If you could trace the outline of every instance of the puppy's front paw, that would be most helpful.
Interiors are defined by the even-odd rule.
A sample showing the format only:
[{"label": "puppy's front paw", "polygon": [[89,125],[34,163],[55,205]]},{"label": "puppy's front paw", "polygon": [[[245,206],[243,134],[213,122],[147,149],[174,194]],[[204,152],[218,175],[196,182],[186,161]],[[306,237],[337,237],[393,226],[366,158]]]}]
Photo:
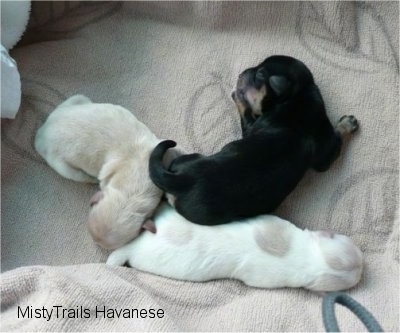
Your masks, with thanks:
[{"label": "puppy's front paw", "polygon": [[106,265],[113,266],[123,266],[127,263],[128,259],[124,254],[122,251],[116,250],[110,254],[106,262]]},{"label": "puppy's front paw", "polygon": [[335,128],[341,135],[350,134],[351,134],[357,131],[359,127],[359,125],[358,121],[355,117],[351,115],[349,116],[346,115],[341,117]]}]

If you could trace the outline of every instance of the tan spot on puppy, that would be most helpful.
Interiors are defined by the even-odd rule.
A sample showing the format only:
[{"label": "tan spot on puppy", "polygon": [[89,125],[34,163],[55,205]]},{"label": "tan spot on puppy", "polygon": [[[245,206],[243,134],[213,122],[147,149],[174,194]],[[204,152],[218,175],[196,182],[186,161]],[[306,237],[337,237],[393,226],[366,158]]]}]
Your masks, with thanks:
[{"label": "tan spot on puppy", "polygon": [[351,248],[347,248],[341,255],[342,256],[336,255],[326,255],[325,259],[327,264],[332,268],[336,270],[345,271],[351,271],[361,266],[361,262],[359,254],[357,253],[355,249]]},{"label": "tan spot on puppy", "polygon": [[193,237],[193,235],[192,231],[190,227],[181,225],[178,229],[171,228],[167,230],[166,231],[163,236],[164,236],[166,240],[178,246],[182,246],[190,242]]},{"label": "tan spot on puppy", "polygon": [[246,109],[246,107],[242,101],[240,99],[236,98],[235,97],[234,101],[237,107],[239,113],[243,118],[244,113]]},{"label": "tan spot on puppy", "polygon": [[284,225],[278,222],[279,223],[266,223],[267,225],[256,229],[254,233],[255,240],[258,246],[264,251],[270,254],[278,257],[282,257],[286,255],[290,249],[291,237]]}]

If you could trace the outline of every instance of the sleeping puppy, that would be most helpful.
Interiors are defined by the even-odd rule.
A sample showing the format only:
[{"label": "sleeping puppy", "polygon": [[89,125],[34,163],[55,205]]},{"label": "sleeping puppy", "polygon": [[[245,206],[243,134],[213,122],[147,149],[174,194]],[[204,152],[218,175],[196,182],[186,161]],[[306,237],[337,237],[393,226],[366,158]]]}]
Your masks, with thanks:
[{"label": "sleeping puppy", "polygon": [[[239,75],[236,90],[231,94],[241,116],[243,135],[246,136],[258,131],[262,128],[271,128],[271,122],[282,121],[290,122],[299,121],[298,127],[311,130],[312,134],[324,137],[332,132],[332,127],[326,115],[323,99],[310,71],[301,61],[287,56],[271,56],[255,67],[247,69]],[[358,124],[354,116],[343,116],[338,127],[339,133],[333,133],[339,135],[339,141],[341,136],[348,133],[352,133],[358,129]],[[349,127],[347,131],[342,130],[343,125]],[[331,164],[330,159],[324,164]],[[256,123],[256,128],[251,127]]]},{"label": "sleeping puppy", "polygon": [[344,135],[354,132],[359,127],[354,116],[343,116],[334,129],[327,117],[322,97],[310,71],[303,63],[293,58],[284,56],[271,56],[256,67],[248,69],[239,76],[237,88],[233,95],[241,115],[244,134],[243,139],[232,142],[223,147],[221,151],[211,156],[203,156],[199,154],[182,155],[175,159],[167,170],[162,166],[162,159],[167,149],[175,146],[175,142],[169,140],[159,143],[151,154],[149,166],[150,176],[154,183],[168,194],[169,200],[180,214],[194,223],[209,225],[214,225],[271,212],[276,209],[279,205],[294,188],[309,168],[319,171],[327,170],[331,164],[339,155]]},{"label": "sleeping puppy", "polygon": [[113,252],[107,260],[107,265],[128,265],[137,269],[171,278],[198,282],[226,278],[239,279],[249,286],[263,288],[302,287],[316,291],[335,291],[349,288],[357,284],[360,279],[362,271],[362,253],[348,237],[330,232],[301,230],[292,224],[275,216],[265,215],[213,227],[196,225],[186,220],[167,204],[162,204],[154,218],[158,233],[145,232],[131,242]]},{"label": "sleeping puppy", "polygon": [[124,108],[118,105],[93,103],[86,96],[76,95],[66,100],[51,113],[44,124],[38,131],[35,138],[35,148],[48,164],[62,176],[66,178],[81,182],[99,183],[100,191],[95,194],[90,202],[92,206],[88,220],[88,228],[94,240],[100,245],[105,248],[113,249],[123,245],[138,235],[142,227],[155,230],[149,222],[144,223],[148,217],[153,214],[162,196],[162,191],[153,184],[148,174],[148,165],[150,153],[160,141],[144,124],[137,120],[133,114]]}]

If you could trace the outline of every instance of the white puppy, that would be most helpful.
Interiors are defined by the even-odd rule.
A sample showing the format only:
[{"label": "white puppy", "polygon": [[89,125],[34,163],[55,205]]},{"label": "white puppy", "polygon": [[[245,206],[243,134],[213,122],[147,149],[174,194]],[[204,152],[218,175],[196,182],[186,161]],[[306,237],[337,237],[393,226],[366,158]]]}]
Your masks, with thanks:
[{"label": "white puppy", "polygon": [[148,163],[150,154],[153,149],[160,141],[144,124],[137,120],[131,112],[118,105],[93,103],[87,97],[80,95],[75,95],[66,100],[51,113],[42,127],[38,130],[35,140],[35,148],[51,167],[64,177],[81,182],[99,182],[101,191],[95,194],[91,200],[92,208],[89,215],[88,224],[89,230],[94,240],[103,247],[113,249],[123,245],[138,235],[146,219],[153,214],[162,196],[162,191],[155,186],[148,175]]},{"label": "white puppy", "polygon": [[156,234],[145,232],[133,241],[112,253],[107,260],[107,265],[121,265],[127,264],[141,270],[171,278],[194,281],[204,281],[225,278],[239,279],[249,286],[264,288],[301,287],[316,291],[335,291],[349,288],[357,284],[360,279],[362,271],[362,253],[348,237],[330,232],[301,230],[289,222],[270,215],[264,215],[242,221],[216,226],[204,226],[190,223],[167,204],[162,204],[154,218],[157,230]]}]

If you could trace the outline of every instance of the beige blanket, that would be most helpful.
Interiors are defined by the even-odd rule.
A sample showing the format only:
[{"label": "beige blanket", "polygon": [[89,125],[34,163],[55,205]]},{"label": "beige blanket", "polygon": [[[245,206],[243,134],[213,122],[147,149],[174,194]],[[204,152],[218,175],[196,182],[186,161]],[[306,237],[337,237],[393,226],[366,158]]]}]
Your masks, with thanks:
[{"label": "beige blanket", "polygon": [[[360,130],[346,145],[341,156],[329,171],[322,173],[310,172],[275,213],[304,228],[333,230],[350,235],[365,253],[365,271],[361,283],[348,293],[373,312],[386,331],[399,331],[399,220],[394,217],[398,200],[398,137],[399,11],[397,2],[266,2],[248,3],[218,2],[152,3],[148,2],[92,3],[35,3],[29,31],[24,44],[10,53],[16,59],[22,78],[22,106],[15,121],[2,121],[1,262],[1,330],[6,331],[104,331],[322,331],[321,297],[303,289],[263,290],[246,287],[237,281],[225,280],[197,283],[177,281],[126,268],[110,268],[103,265],[108,253],[93,244],[85,226],[89,198],[96,190],[95,186],[76,183],[62,178],[46,165],[33,148],[33,138],[36,130],[56,105],[72,94],[83,93],[94,101],[116,103],[128,108],[160,137],[177,140],[186,150],[207,153],[215,152],[228,142],[240,137],[239,117],[229,96],[239,72],[273,54],[288,54],[303,60],[311,69],[324,97],[330,119],[335,123],[343,114],[353,114],[360,120]],[[344,308],[338,307],[341,330],[362,331],[364,327]],[[136,310],[163,309],[163,318],[136,318]],[[117,318],[117,313],[125,309],[135,318]],[[43,317],[43,309],[56,311],[49,320]],[[109,310],[115,318],[103,318],[104,307]]]}]

